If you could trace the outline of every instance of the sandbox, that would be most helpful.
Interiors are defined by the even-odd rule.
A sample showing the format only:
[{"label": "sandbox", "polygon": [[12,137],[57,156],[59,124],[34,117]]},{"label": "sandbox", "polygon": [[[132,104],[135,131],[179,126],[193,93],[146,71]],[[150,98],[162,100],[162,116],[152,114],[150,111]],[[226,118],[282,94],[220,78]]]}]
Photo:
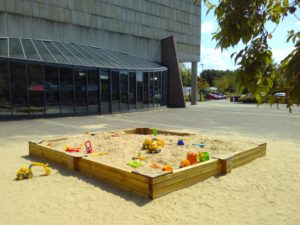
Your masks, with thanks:
[{"label": "sandbox", "polygon": [[[117,131],[93,133],[87,133],[82,135],[49,140],[43,140],[36,142],[29,141],[29,151],[30,155],[35,156],[58,163],[67,167],[98,179],[112,184],[116,186],[152,199],[184,187],[191,185],[215,175],[229,173],[232,169],[243,165],[250,162],[255,159],[266,155],[266,143],[260,144],[238,141],[228,141],[216,138],[205,138],[200,134],[179,132],[162,130],[157,130],[159,138],[163,139],[166,144],[158,154],[147,154],[146,150],[141,150],[142,143],[145,138],[153,138],[152,128],[136,128]],[[210,156],[210,160],[182,168],[179,168],[181,160],[185,158],[187,153],[191,151],[195,152],[202,151],[207,151]],[[85,153],[85,151],[78,152],[65,152],[65,145],[78,146],[88,140],[90,140],[92,144],[94,156]],[[138,168],[133,168],[126,164],[133,159],[131,158],[140,155],[145,158],[144,165]],[[149,166],[154,163],[161,165],[171,165],[174,171],[165,171]],[[177,146],[178,139],[184,139],[184,146]],[[203,150],[197,145],[200,143],[206,143]]]}]

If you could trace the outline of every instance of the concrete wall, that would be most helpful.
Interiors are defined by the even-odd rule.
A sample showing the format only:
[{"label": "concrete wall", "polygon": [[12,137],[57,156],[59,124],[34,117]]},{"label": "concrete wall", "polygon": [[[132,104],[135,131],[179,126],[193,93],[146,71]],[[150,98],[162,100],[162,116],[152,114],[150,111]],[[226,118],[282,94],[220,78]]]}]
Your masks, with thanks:
[{"label": "concrete wall", "polygon": [[199,61],[200,49],[200,7],[192,4],[192,0],[0,0],[0,36],[14,36],[77,42],[78,43],[90,44],[105,47],[150,59],[160,61],[161,53],[160,40],[170,36],[176,36],[179,61]]}]

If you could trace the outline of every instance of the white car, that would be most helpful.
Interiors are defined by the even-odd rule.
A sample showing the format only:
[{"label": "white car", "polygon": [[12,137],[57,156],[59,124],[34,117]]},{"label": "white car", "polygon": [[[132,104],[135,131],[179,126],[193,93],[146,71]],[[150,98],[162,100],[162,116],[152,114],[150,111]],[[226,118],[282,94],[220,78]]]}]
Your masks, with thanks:
[{"label": "white car", "polygon": [[287,95],[283,92],[277,92],[279,93],[275,93],[274,96],[277,97],[285,97]]}]

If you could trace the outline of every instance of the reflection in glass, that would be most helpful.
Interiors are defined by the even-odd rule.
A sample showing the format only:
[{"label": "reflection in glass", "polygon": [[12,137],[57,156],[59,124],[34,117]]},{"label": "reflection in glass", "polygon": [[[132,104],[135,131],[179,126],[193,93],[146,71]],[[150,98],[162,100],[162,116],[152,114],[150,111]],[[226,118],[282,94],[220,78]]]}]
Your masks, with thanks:
[{"label": "reflection in glass", "polygon": [[27,90],[27,82],[26,67],[25,63],[10,63],[11,79],[12,102],[14,108],[12,112],[16,115],[21,115],[28,114],[29,110],[28,111]]},{"label": "reflection in glass", "polygon": [[30,39],[22,39],[22,42],[26,58],[27,59],[32,60],[36,60],[40,61],[40,59],[37,52],[34,47]]},{"label": "reflection in glass", "polygon": [[8,67],[8,63],[3,61],[0,61],[0,116],[3,115],[10,115],[11,113],[10,90],[9,73]]},{"label": "reflection in glass", "polygon": [[58,67],[50,66],[46,66],[44,67],[45,85],[45,97],[46,113],[49,114],[59,114],[60,112],[60,103],[59,84],[59,76]]},{"label": "reflection in glass", "polygon": [[149,74],[149,106],[150,108],[154,107],[154,76],[152,72],[150,73]]},{"label": "reflection in glass", "polygon": [[24,59],[24,54],[22,48],[21,43],[19,38],[10,38],[9,45],[9,56],[13,58],[19,58]]},{"label": "reflection in glass", "polygon": [[121,71],[120,74],[120,80],[121,96],[121,111],[128,111],[128,72]]},{"label": "reflection in glass", "polygon": [[76,104],[75,111],[77,113],[86,113],[87,111],[87,76],[86,71],[83,67],[82,69],[74,69],[75,88],[75,106]]},{"label": "reflection in glass", "polygon": [[62,45],[62,43],[54,41],[53,44],[54,42],[54,44],[62,53],[73,65],[82,65],[82,63],[68,50]]},{"label": "reflection in glass", "polygon": [[136,109],[136,74],[132,72],[130,72],[129,75],[129,108],[130,110],[135,109]]},{"label": "reflection in glass", "polygon": [[60,68],[60,74],[61,102],[61,110],[63,114],[67,114],[74,113],[74,91],[73,76],[73,72],[72,68]]},{"label": "reflection in glass", "polygon": [[52,56],[41,40],[33,40],[33,44],[34,44],[37,50],[43,61],[50,62],[55,62],[54,58]]},{"label": "reflection in glass", "polygon": [[28,86],[29,100],[30,114],[43,114],[45,113],[44,100],[44,93],[43,70],[42,66],[38,65],[33,65],[29,64],[27,65],[28,77]]},{"label": "reflection in glass", "polygon": [[143,76],[142,72],[138,72],[136,73],[137,89],[137,109],[139,109],[143,107]]},{"label": "reflection in glass", "polygon": [[143,80],[144,86],[143,84],[144,88],[143,90],[144,94],[143,96],[144,98],[144,102],[142,103],[144,103],[143,107],[145,108],[149,108],[149,80],[148,73],[146,72],[144,73],[143,74]]},{"label": "reflection in glass", "polygon": [[154,101],[154,105],[155,107],[159,107],[160,105],[160,87],[159,89],[160,82],[160,74],[161,73],[157,72],[153,74],[154,78],[153,77],[154,81],[154,97],[153,95]]},{"label": "reflection in glass", "polygon": [[58,63],[65,64],[70,64],[70,63],[62,54],[53,44],[52,42],[48,41],[43,41],[43,42],[48,49],[55,58]]},{"label": "reflection in glass", "polygon": [[120,93],[119,72],[115,71],[112,71],[112,112],[119,112],[120,110]]},{"label": "reflection in glass", "polygon": [[91,70],[93,69],[90,69],[87,71],[88,75],[88,84],[87,88],[88,92],[88,112],[91,113],[98,113],[99,111],[99,80],[98,71],[97,69]]},{"label": "reflection in glass", "polygon": [[6,38],[0,38],[0,56],[4,57],[8,57],[8,42]]},{"label": "reflection in glass", "polygon": [[110,103],[109,105],[110,99],[110,93],[109,74],[109,70],[102,69],[100,70],[101,84],[101,114],[106,114],[110,113]]}]

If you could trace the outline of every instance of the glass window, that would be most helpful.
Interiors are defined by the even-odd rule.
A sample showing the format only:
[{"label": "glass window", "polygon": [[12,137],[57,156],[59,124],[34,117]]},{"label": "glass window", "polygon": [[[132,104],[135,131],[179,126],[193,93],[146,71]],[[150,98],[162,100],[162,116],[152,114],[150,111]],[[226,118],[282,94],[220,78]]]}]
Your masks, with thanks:
[{"label": "glass window", "polygon": [[32,60],[36,60],[40,61],[40,57],[39,57],[37,52],[34,47],[30,39],[22,39],[22,42],[24,50],[26,57],[26,59]]},{"label": "glass window", "polygon": [[160,72],[157,72],[153,74],[154,76],[154,105],[155,107],[159,107],[160,105],[160,87],[159,89],[160,81]]},{"label": "glass window", "polygon": [[72,68],[68,68],[62,67],[60,69],[60,75],[61,101],[61,112],[64,114],[73,114],[74,112],[74,89],[73,76],[73,72]]},{"label": "glass window", "polygon": [[136,109],[136,73],[130,72],[129,75],[129,108],[130,110],[135,109]]},{"label": "glass window", "polygon": [[10,38],[9,41],[9,56],[13,58],[19,58],[24,59],[24,54],[22,48],[21,43],[19,38]]},{"label": "glass window", "polygon": [[42,66],[38,65],[33,65],[29,64],[27,67],[28,75],[28,86],[29,100],[30,114],[43,114],[45,113],[44,100],[44,89],[43,74],[43,70]]},{"label": "glass window", "polygon": [[144,90],[143,88],[144,93],[143,97],[144,101],[143,103],[144,103],[143,107],[146,108],[150,107],[149,106],[149,77],[147,72],[143,73],[143,82]]},{"label": "glass window", "polygon": [[[106,114],[110,113],[110,85],[109,74],[109,70],[105,69],[101,69],[100,71],[101,85],[101,114]],[[115,76],[114,81],[116,81],[116,75],[113,76]],[[119,99],[119,97],[115,96],[113,97]]]},{"label": "glass window", "polygon": [[90,69],[87,71],[88,79],[88,112],[91,113],[98,113],[99,111],[99,81],[98,70],[96,69]]},{"label": "glass window", "polygon": [[58,63],[65,64],[70,64],[70,63],[62,54],[53,44],[52,42],[48,41],[43,41],[43,42],[51,53],[55,58]]},{"label": "glass window", "polygon": [[[89,54],[89,52],[87,52],[80,46],[76,44],[71,44],[73,48],[74,48],[80,53],[81,57],[85,59],[86,63],[86,65],[93,66],[100,66],[97,64],[99,64],[97,60],[95,59],[93,55]],[[87,59],[89,60],[86,60]]]},{"label": "glass window", "polygon": [[122,71],[120,73],[120,80],[121,96],[121,102],[120,106],[121,106],[120,110],[123,111],[128,111],[128,72]]},{"label": "glass window", "polygon": [[11,109],[10,90],[9,71],[8,66],[8,62],[2,61],[0,61],[0,116],[3,115],[10,115],[11,113]]},{"label": "glass window", "polygon": [[142,72],[138,72],[136,73],[137,89],[137,109],[139,109],[143,107],[143,76]]},{"label": "glass window", "polygon": [[46,113],[49,114],[59,114],[60,112],[60,102],[59,83],[59,72],[58,67],[50,66],[46,66],[44,67],[45,87],[45,97]]},{"label": "glass window", "polygon": [[11,81],[12,100],[13,108],[13,113],[16,115],[22,115],[27,114],[29,113],[28,106],[28,100],[27,95],[28,97],[27,88],[27,82],[26,67],[25,63],[10,63]]},{"label": "glass window", "polygon": [[55,62],[55,60],[50,53],[41,40],[33,40],[33,43],[37,49],[37,50],[43,61],[50,62]]},{"label": "glass window", "polygon": [[73,65],[82,65],[82,63],[68,50],[64,47],[62,43],[54,41],[53,44],[54,42],[54,44],[62,53]]},{"label": "glass window", "polygon": [[154,76],[152,72],[150,73],[149,74],[149,106],[150,108],[154,107]]},{"label": "glass window", "polygon": [[75,112],[80,114],[81,113],[87,113],[87,76],[86,69],[84,68],[77,68],[79,69],[74,69],[75,88],[75,103],[76,107],[75,108]]},{"label": "glass window", "polygon": [[119,112],[120,110],[120,87],[119,72],[115,71],[113,71],[112,74],[112,112]]},{"label": "glass window", "polygon": [[8,57],[8,42],[6,38],[4,39],[5,38],[0,38],[0,56],[4,57]]},{"label": "glass window", "polygon": [[88,66],[94,66],[91,62],[86,59],[81,53],[81,51],[76,49],[72,44],[63,43],[63,45],[79,59],[83,64],[83,65]]}]

